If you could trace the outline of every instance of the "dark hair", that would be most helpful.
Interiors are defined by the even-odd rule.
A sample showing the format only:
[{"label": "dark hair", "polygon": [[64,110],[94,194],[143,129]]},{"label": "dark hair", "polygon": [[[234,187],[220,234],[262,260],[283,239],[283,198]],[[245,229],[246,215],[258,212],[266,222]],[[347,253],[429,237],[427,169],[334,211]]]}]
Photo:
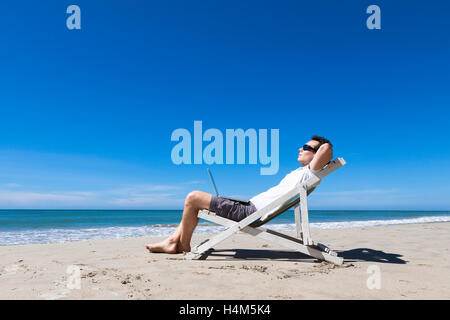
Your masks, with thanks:
[{"label": "dark hair", "polygon": [[318,141],[319,143],[319,144],[316,148],[317,151],[319,149],[321,145],[328,143],[332,148],[332,146],[331,142],[327,139],[323,137],[317,135],[313,135],[311,138],[311,140]]}]

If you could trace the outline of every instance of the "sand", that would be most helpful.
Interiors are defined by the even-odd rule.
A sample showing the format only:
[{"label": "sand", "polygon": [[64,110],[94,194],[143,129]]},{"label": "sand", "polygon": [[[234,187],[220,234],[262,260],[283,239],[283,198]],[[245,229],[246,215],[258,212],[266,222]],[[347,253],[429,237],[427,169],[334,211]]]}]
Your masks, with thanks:
[{"label": "sand", "polygon": [[[313,239],[328,245],[346,259],[343,266],[335,266],[282,248],[245,234],[235,235],[217,246],[215,251],[205,260],[184,260],[182,254],[173,255],[149,253],[143,245],[163,239],[150,237],[72,242],[68,243],[0,246],[0,299],[239,299],[450,299],[450,223],[431,223],[328,230],[312,230]],[[193,244],[209,237],[205,235],[194,235]]]}]

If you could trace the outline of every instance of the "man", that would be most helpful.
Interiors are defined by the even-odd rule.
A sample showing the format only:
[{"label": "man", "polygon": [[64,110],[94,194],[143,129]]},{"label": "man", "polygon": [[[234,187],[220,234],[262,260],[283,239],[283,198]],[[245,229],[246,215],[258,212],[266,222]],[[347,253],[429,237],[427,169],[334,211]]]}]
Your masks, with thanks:
[{"label": "man", "polygon": [[190,244],[192,235],[199,219],[197,216],[199,211],[203,209],[208,209],[214,212],[218,215],[232,220],[239,221],[270,203],[281,196],[301,182],[305,181],[311,176],[311,172],[315,172],[323,167],[331,160],[333,155],[332,148],[330,141],[322,137],[314,135],[305,145],[299,149],[298,162],[303,166],[287,174],[278,185],[270,189],[251,198],[249,203],[245,203],[215,196],[201,191],[194,191],[188,194],[186,198],[181,223],[172,235],[166,239],[156,244],[147,244],[146,247],[149,251],[154,252],[174,253],[191,252]]}]

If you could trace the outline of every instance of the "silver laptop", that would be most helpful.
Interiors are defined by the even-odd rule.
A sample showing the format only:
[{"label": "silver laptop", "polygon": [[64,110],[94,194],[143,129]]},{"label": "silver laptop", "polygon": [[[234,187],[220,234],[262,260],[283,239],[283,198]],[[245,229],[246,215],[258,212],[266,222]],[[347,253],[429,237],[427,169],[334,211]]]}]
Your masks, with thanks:
[{"label": "silver laptop", "polygon": [[[209,168],[207,170],[213,187],[217,197],[219,194],[213,177],[211,172]],[[245,200],[243,200],[229,197],[223,196],[221,196],[221,197],[234,201],[246,204],[249,204],[250,202],[251,201]]]}]

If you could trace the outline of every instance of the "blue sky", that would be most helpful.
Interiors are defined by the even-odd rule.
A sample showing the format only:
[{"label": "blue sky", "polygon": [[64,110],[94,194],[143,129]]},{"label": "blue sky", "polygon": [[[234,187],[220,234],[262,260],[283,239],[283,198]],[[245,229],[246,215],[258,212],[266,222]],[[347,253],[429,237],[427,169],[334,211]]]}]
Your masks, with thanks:
[{"label": "blue sky", "polygon": [[[195,189],[212,192],[205,165],[173,165],[170,155],[175,143],[169,139],[174,129],[183,128],[193,131],[194,120],[202,120],[204,129],[280,129],[280,169],[276,175],[260,176],[260,165],[211,165],[220,193],[248,198],[273,186],[286,174],[297,167],[298,148],[314,134],[326,136],[333,142],[335,157],[344,157],[348,165],[326,178],[311,196],[310,205],[312,209],[395,209],[450,210],[450,149],[448,124],[450,100],[450,27],[448,2],[438,1],[192,1],[21,1],[6,0],[0,3],[0,197],[0,208],[135,208],[144,209],[167,208],[181,209],[185,195]],[[81,30],[68,30],[66,7],[76,3],[81,9]],[[368,30],[366,8],[374,3],[381,8],[381,30]]]}]

